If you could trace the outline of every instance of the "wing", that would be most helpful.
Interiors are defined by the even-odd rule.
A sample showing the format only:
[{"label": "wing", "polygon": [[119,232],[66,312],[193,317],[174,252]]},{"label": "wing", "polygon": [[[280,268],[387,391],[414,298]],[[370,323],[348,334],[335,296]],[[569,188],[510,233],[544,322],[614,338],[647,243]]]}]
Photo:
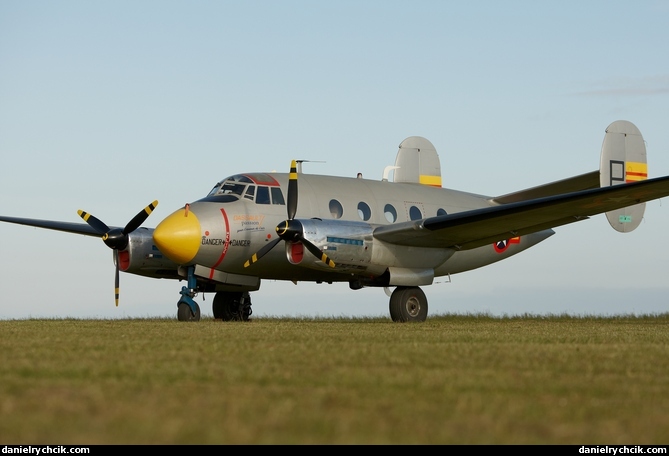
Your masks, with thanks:
[{"label": "wing", "polygon": [[656,199],[669,195],[669,176],[616,186],[585,190],[515,202],[441,216],[427,218],[421,220],[377,227],[373,233],[375,238],[391,243],[410,246],[469,249],[512,237],[524,235],[582,220],[594,215]]},{"label": "wing", "polygon": [[600,187],[600,172],[597,170],[592,172],[569,178],[547,184],[493,198],[492,201],[501,204],[505,204],[545,197],[585,190],[592,189]]},{"label": "wing", "polygon": [[12,217],[0,216],[0,221],[5,222],[36,227],[84,235],[91,236],[100,237],[100,233],[87,224],[55,221]]}]

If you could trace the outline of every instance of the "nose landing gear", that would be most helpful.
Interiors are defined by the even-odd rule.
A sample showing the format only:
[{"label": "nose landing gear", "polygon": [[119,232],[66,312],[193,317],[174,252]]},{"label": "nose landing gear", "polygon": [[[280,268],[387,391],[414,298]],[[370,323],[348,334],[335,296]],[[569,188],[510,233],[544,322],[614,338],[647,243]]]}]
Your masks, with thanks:
[{"label": "nose landing gear", "polygon": [[177,303],[178,310],[177,315],[178,321],[199,321],[201,316],[200,307],[193,299],[197,292],[197,281],[194,275],[194,267],[188,267],[188,286],[183,286],[180,293],[181,297]]}]

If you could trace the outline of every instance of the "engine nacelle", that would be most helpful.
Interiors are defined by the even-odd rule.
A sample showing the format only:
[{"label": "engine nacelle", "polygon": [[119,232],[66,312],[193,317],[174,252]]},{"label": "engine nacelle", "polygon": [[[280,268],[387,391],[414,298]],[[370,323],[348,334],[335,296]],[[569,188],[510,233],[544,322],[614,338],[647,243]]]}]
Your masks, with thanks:
[{"label": "engine nacelle", "polygon": [[139,275],[156,278],[172,278],[181,279],[177,272],[178,265],[163,255],[153,242],[153,229],[141,227],[128,235],[128,246],[123,250],[119,251],[119,267],[122,271]]},{"label": "engine nacelle", "polygon": [[[323,252],[335,262],[337,271],[345,273],[371,275],[380,275],[385,271],[386,267],[372,264],[372,253],[374,242],[372,234],[374,228],[370,224],[363,222],[332,220],[325,221],[320,219],[299,219],[304,231],[303,237],[324,251]],[[300,243],[286,242],[286,254],[289,261],[294,264],[320,269],[328,267],[312,254]]]}]

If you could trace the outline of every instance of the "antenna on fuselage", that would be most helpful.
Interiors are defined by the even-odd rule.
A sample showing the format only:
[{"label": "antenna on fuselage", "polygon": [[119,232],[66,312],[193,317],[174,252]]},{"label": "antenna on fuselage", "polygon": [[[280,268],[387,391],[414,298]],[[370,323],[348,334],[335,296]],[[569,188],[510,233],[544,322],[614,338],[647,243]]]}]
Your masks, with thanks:
[{"label": "antenna on fuselage", "polygon": [[296,160],[297,166],[297,171],[298,173],[302,173],[302,163],[304,162],[321,163],[325,163],[327,162],[323,161],[305,160]]}]

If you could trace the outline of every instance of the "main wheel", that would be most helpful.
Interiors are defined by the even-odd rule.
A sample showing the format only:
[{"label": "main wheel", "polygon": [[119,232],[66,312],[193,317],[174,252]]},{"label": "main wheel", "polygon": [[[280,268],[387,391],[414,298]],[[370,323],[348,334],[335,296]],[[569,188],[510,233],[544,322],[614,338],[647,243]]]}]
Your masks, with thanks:
[{"label": "main wheel", "polygon": [[212,303],[212,309],[215,319],[220,319],[224,321],[248,321],[251,314],[251,305],[250,294],[247,292],[217,292]]},{"label": "main wheel", "polygon": [[199,305],[196,302],[196,311],[194,315],[189,305],[183,302],[178,305],[178,311],[177,313],[178,321],[199,321],[201,316]]},{"label": "main wheel", "polygon": [[426,320],[428,311],[427,299],[423,291],[418,287],[397,287],[393,292],[390,299],[389,307],[391,319],[396,322],[422,322]]}]

